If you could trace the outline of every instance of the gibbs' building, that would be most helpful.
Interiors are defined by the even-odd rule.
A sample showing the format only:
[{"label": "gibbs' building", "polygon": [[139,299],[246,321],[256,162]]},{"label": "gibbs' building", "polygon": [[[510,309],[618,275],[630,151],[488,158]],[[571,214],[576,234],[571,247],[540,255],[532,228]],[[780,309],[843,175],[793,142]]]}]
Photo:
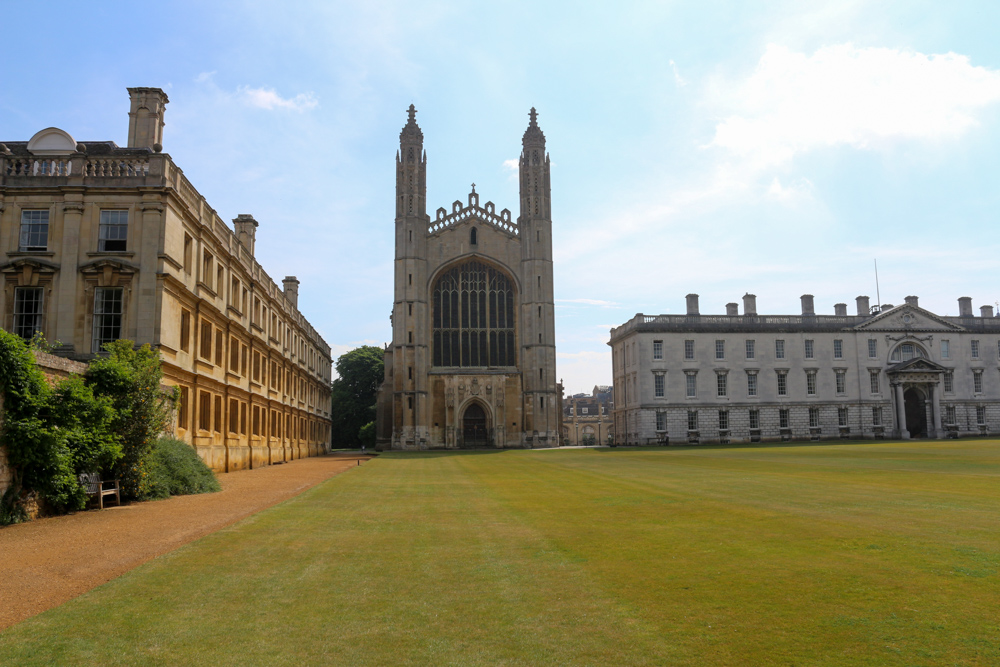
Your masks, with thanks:
[{"label": "gibbs' building", "polygon": [[474,185],[465,202],[456,199],[449,208],[438,208],[432,220],[426,211],[426,159],[422,135],[411,104],[407,123],[402,130],[396,164],[395,262],[391,344],[385,348],[385,379],[379,390],[377,409],[377,447],[384,449],[558,446],[561,429],[561,385],[556,382],[554,328],[550,181],[550,162],[534,108],[523,138],[519,164],[520,214],[514,221],[508,208],[498,212],[491,201],[481,205]]}]

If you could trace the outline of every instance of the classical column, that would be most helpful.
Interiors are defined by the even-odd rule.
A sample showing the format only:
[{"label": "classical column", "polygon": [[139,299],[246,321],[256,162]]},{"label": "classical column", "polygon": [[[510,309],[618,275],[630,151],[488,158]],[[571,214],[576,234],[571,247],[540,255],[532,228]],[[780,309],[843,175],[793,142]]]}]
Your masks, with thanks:
[{"label": "classical column", "polygon": [[892,386],[895,386],[896,406],[897,430],[901,439],[907,439],[911,436],[906,428],[906,417],[905,410],[904,395],[902,383],[898,383]]},{"label": "classical column", "polygon": [[939,439],[944,437],[942,426],[941,413],[941,409],[939,397],[939,383],[933,383],[929,385],[929,387],[932,394],[933,418],[933,424],[935,432],[935,436],[934,437]]}]

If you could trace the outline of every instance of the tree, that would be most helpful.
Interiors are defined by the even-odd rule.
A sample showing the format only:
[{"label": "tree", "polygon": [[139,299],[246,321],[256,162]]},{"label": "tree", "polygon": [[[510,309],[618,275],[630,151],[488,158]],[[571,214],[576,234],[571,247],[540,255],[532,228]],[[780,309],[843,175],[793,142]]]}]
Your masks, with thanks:
[{"label": "tree", "polygon": [[162,375],[160,353],[146,344],[137,350],[131,340],[118,340],[103,346],[109,355],[92,361],[86,373],[86,381],[96,395],[109,397],[115,410],[113,429],[121,437],[122,455],[114,467],[114,473],[122,481],[122,494],[129,498],[142,499],[150,496],[152,489],[149,473],[150,457],[156,440],[165,432],[171,421],[176,399],[175,394],[165,393],[161,388]]},{"label": "tree", "polygon": [[336,446],[361,446],[360,430],[375,419],[376,392],[384,377],[383,349],[373,346],[362,346],[340,356],[335,365],[339,377],[332,382],[332,427],[333,441]]}]

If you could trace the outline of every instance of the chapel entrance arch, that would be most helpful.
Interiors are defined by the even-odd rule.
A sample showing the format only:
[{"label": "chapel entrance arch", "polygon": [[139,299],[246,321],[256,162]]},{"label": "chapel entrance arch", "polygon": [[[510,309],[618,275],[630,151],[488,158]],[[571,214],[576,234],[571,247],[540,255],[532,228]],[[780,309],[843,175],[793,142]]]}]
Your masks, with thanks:
[{"label": "chapel entrance arch", "polygon": [[462,442],[461,446],[466,448],[487,447],[490,443],[487,414],[480,402],[473,401],[466,408],[462,417]]},{"label": "chapel entrance arch", "polygon": [[906,423],[906,429],[909,433],[911,438],[926,438],[928,435],[927,430],[926,403],[924,395],[921,391],[912,387],[904,391],[904,403]]}]

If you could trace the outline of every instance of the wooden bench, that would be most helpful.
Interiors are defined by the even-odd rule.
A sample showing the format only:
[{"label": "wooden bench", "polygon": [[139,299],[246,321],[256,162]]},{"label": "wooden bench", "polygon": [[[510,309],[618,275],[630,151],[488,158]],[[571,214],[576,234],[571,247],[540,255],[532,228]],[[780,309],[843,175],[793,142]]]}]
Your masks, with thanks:
[{"label": "wooden bench", "polygon": [[[106,496],[115,496],[116,502],[120,507],[120,484],[118,479],[102,481],[98,473],[84,473],[79,475],[79,480],[81,485],[89,496],[98,498],[100,510],[104,508],[104,503],[103,498]],[[106,486],[113,485],[113,488]]]}]

